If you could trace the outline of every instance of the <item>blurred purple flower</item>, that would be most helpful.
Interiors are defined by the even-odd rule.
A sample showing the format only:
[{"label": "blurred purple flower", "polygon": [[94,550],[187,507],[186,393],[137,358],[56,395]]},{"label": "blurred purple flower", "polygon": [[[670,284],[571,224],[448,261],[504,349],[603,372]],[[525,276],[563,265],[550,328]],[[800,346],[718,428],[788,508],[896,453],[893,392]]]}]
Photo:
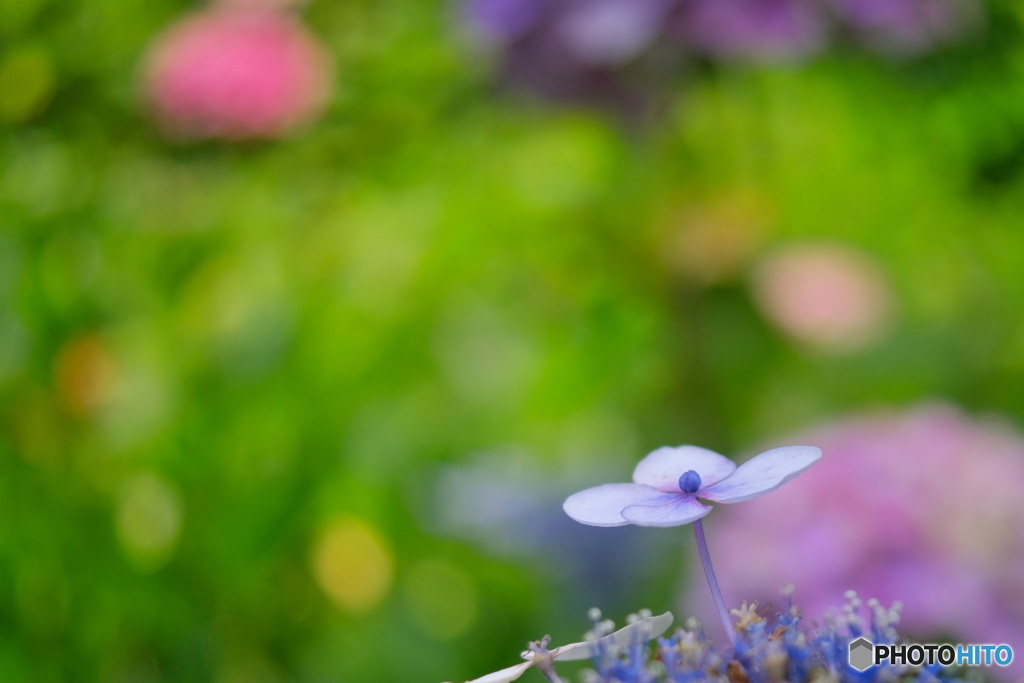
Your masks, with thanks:
[{"label": "blurred purple flower", "polygon": [[471,28],[481,33],[483,38],[492,42],[501,43],[511,42],[524,34],[536,24],[550,4],[549,0],[469,0],[464,6],[464,15]]},{"label": "blurred purple flower", "polygon": [[[665,17],[674,6],[675,0],[468,0],[464,5],[463,14],[471,30],[500,51],[501,70],[505,81],[552,100],[597,103],[631,116],[642,115],[649,105],[649,97],[634,84],[655,67],[648,63],[649,50],[662,34]],[[629,75],[623,68],[629,64]]]},{"label": "blurred purple flower", "polygon": [[930,48],[936,43],[946,42],[962,33],[965,29],[976,23],[980,8],[976,0],[832,0],[841,17],[845,20],[863,42],[889,54],[917,54]]},{"label": "blurred purple flower", "polygon": [[652,84],[662,83],[696,54],[721,60],[788,61],[804,59],[821,52],[844,27],[858,40],[885,52],[915,54],[958,35],[982,17],[979,0],[463,0],[463,17],[472,30],[500,52],[504,79],[549,99],[604,104],[625,113],[642,114],[652,103]]},{"label": "blurred purple flower", "polygon": [[[904,626],[921,640],[950,634],[964,642],[1024,643],[1024,534],[1024,437],[1001,422],[973,420],[952,406],[929,405],[909,411],[866,415],[826,425],[798,437],[819,444],[830,456],[811,472],[772,497],[739,506],[718,516],[719,575],[735,598],[769,600],[777,594],[780,576],[796,585],[796,597],[807,614],[823,614],[836,594],[851,589],[887,602],[898,600],[906,604]],[[694,574],[689,596],[711,613]],[[1010,673],[1019,677],[1023,668],[1018,663]]]},{"label": "blurred purple flower", "polygon": [[507,44],[526,38],[532,31],[535,37],[557,42],[579,66],[590,65],[619,64],[635,56],[650,44],[660,32],[662,19],[672,6],[672,0],[469,0],[464,7],[464,14],[471,27],[492,43]]},{"label": "blurred purple flower", "polygon": [[620,64],[634,57],[650,45],[661,30],[662,20],[670,7],[668,0],[588,0],[567,5],[567,11],[559,18],[558,29],[565,43],[573,54],[583,62],[593,64]]},{"label": "blurred purple flower", "polygon": [[775,489],[802,472],[820,459],[821,451],[816,447],[796,446],[772,449],[756,456],[738,468],[731,460],[712,451],[693,446],[657,448],[635,467],[632,484],[608,484],[588,489],[571,495],[562,506],[570,517],[581,523],[594,526],[621,526],[627,524],[661,527],[688,524],[708,514],[712,508],[696,500],[701,498],[721,503],[733,503],[747,501]]},{"label": "blurred purple flower", "polygon": [[825,46],[828,36],[828,24],[819,4],[810,0],[688,0],[683,6],[673,30],[697,52],[713,57],[782,60],[802,57],[818,52]]}]

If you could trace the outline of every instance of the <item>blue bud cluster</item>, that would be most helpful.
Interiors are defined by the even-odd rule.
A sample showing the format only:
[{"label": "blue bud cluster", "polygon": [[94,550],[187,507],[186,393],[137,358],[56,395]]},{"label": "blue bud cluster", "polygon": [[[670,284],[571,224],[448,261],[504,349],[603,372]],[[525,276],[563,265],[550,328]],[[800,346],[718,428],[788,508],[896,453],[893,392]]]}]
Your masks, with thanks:
[{"label": "blue bud cluster", "polygon": [[[847,603],[839,613],[826,617],[821,626],[807,626],[787,597],[782,611],[768,617],[754,603],[731,611],[737,635],[735,646],[716,647],[696,621],[691,619],[668,638],[658,638],[655,643],[639,640],[621,649],[602,647],[593,659],[593,668],[583,673],[586,683],[801,683],[816,681],[834,681],[838,683],[885,683],[899,681],[922,683],[950,683],[961,680],[956,673],[936,667],[896,666],[882,663],[861,673],[850,666],[848,661],[849,643],[864,635],[877,645],[902,642],[895,626],[899,618],[900,604],[887,608],[872,600],[865,605],[852,592],[847,594]],[[599,635],[614,627],[611,622],[596,622],[592,635]]]}]

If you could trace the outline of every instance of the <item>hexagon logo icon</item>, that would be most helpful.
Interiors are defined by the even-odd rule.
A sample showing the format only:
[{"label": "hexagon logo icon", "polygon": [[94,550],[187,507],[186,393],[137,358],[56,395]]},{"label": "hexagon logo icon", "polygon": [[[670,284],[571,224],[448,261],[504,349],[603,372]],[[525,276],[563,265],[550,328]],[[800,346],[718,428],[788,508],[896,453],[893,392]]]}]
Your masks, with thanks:
[{"label": "hexagon logo icon", "polygon": [[861,637],[849,643],[849,665],[861,673],[873,665],[873,644],[865,638]]}]

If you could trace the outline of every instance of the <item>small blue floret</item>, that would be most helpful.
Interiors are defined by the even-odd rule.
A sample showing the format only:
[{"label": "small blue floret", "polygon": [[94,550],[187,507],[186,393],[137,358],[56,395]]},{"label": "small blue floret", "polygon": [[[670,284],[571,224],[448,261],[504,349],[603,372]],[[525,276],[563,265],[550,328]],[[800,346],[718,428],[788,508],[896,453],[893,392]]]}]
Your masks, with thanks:
[{"label": "small blue floret", "polygon": [[694,493],[699,490],[702,484],[702,480],[699,474],[693,470],[689,470],[679,477],[679,482],[680,491],[688,493]]}]

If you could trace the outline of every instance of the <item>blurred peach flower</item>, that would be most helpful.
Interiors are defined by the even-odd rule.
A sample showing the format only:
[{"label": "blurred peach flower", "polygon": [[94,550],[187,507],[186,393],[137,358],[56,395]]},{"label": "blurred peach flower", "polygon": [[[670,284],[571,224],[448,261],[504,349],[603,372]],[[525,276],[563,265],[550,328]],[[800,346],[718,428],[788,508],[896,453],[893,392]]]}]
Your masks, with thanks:
[{"label": "blurred peach flower", "polygon": [[114,385],[117,381],[119,372],[113,355],[107,343],[98,333],[88,333],[73,338],[61,348],[55,360],[55,381],[59,395],[69,412],[77,417],[83,418],[91,415],[110,399]]},{"label": "blurred peach flower", "polygon": [[162,128],[173,137],[188,139],[217,138],[232,140],[281,137],[320,114],[326,103],[332,75],[328,55],[313,35],[287,13],[252,5],[236,3],[199,12],[178,22],[154,40],[144,61],[144,92]]},{"label": "blurred peach flower", "polygon": [[869,345],[883,333],[890,318],[892,299],[887,282],[878,264],[867,253],[836,244],[805,244],[777,250],[765,257],[755,269],[753,280],[754,297],[765,316],[780,329],[797,340],[811,346],[834,351],[854,351]]}]

